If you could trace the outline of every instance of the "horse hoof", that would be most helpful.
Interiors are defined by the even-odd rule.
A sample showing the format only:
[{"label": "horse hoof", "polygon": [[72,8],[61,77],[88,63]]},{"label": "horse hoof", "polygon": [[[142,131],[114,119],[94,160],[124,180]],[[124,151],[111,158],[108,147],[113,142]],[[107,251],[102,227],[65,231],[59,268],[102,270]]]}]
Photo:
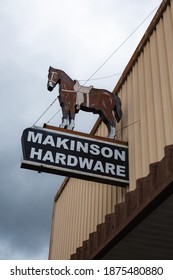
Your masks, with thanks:
[{"label": "horse hoof", "polygon": [[65,128],[67,126],[61,125],[60,124],[59,128]]},{"label": "horse hoof", "polygon": [[67,129],[69,130],[73,130],[75,128],[73,127],[68,126]]},{"label": "horse hoof", "polygon": [[107,138],[110,139],[115,140],[116,139],[116,135],[108,135]]}]

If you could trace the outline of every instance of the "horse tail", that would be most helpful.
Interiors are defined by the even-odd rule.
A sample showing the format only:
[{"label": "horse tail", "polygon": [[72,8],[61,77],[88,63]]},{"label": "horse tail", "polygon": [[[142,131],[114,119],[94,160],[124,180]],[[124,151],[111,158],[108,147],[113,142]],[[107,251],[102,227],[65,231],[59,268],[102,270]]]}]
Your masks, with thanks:
[{"label": "horse tail", "polygon": [[123,114],[122,112],[121,105],[121,101],[118,95],[114,94],[115,101],[115,105],[114,110],[115,117],[118,123],[121,119]]}]

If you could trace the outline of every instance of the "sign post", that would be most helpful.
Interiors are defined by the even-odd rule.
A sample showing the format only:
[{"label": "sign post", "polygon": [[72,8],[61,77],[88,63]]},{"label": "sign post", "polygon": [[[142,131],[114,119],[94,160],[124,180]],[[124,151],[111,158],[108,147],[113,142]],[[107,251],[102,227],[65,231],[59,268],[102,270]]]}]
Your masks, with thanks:
[{"label": "sign post", "polygon": [[119,186],[126,187],[129,183],[128,160],[128,147],[126,143],[86,134],[67,130],[60,128],[56,128],[49,126],[46,128],[34,127],[28,128],[23,131],[22,139],[23,159],[21,166],[23,168],[60,175],[78,178],[86,180],[93,181]]}]

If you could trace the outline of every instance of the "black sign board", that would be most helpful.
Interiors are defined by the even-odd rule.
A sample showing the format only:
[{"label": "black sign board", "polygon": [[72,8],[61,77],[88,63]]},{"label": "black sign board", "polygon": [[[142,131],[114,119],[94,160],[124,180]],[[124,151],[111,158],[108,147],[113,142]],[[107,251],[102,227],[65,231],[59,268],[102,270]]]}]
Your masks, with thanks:
[{"label": "black sign board", "polygon": [[104,138],[89,135],[81,133],[77,133],[62,129],[58,129],[56,130],[37,127],[31,127],[33,128],[28,128],[23,131],[22,139],[23,159],[21,166],[23,168],[35,170],[39,172],[46,172],[71,177],[79,178],[92,181],[100,182],[117,186],[127,186],[129,182],[128,167],[128,147],[124,144],[118,144],[114,141]]}]

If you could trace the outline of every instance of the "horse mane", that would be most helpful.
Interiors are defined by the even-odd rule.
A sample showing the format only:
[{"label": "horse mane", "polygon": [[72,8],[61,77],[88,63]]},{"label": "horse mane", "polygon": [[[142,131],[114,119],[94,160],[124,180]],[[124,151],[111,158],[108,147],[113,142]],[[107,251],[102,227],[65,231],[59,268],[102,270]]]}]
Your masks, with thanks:
[{"label": "horse mane", "polygon": [[67,75],[65,71],[64,73],[64,71],[60,69],[55,69],[61,73],[61,77],[65,80],[67,80],[67,79],[74,83],[74,80],[70,78],[71,77]]}]

